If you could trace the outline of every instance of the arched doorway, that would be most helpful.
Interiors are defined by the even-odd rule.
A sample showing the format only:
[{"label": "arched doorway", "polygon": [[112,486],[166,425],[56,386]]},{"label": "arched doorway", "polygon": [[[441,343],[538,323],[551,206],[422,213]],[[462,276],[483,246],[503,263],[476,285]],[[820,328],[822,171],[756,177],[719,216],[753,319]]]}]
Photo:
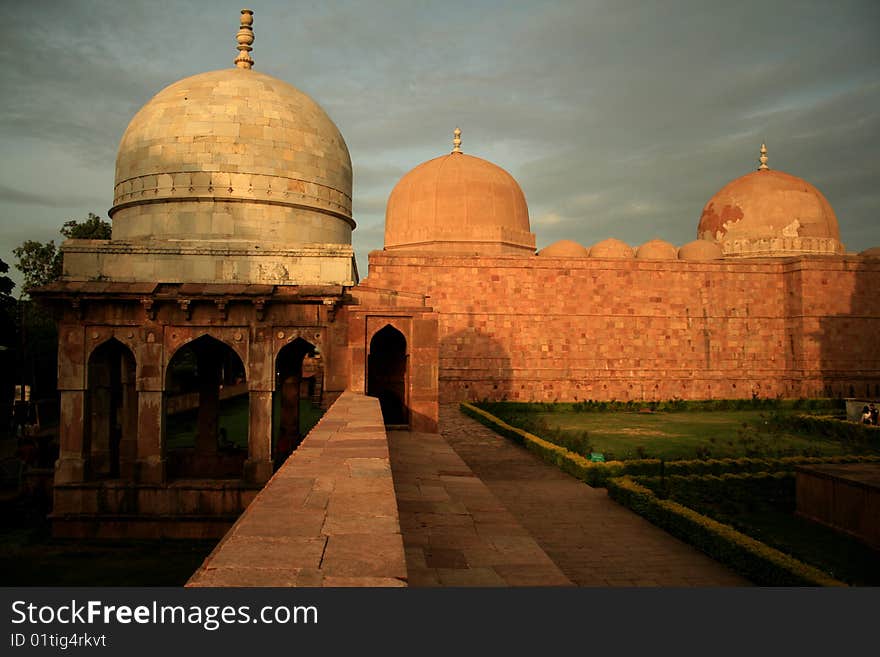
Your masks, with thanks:
[{"label": "arched doorway", "polygon": [[297,448],[316,420],[315,414],[317,410],[316,401],[320,402],[320,389],[323,371],[321,355],[315,346],[302,338],[297,338],[282,348],[276,357],[275,370],[276,378],[273,399],[273,459],[277,467]]},{"label": "arched doorway", "polygon": [[370,342],[368,361],[367,394],[379,399],[385,425],[408,425],[409,420],[407,386],[407,360],[406,339],[402,333],[390,325],[386,325],[374,335]]},{"label": "arched doorway", "polygon": [[137,449],[137,393],[135,388],[136,366],[131,350],[113,337],[96,348],[89,358],[87,372],[87,406],[85,436],[89,458],[90,475],[95,478],[118,478],[122,476],[131,477]]},{"label": "arched doorway", "polygon": [[230,347],[216,339],[205,335],[184,345],[174,354],[166,370],[165,406],[166,422],[166,454],[169,478],[239,478],[247,455],[249,399],[245,367],[237,353]]}]

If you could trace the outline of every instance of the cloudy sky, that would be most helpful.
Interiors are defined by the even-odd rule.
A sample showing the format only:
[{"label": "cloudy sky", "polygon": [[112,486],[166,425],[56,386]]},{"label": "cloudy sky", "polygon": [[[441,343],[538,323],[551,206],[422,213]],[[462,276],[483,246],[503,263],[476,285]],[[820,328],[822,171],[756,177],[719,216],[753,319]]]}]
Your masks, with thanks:
[{"label": "cloudy sky", "polygon": [[[368,251],[382,247],[385,203],[393,185],[409,168],[448,151],[454,126],[462,127],[464,150],[510,170],[525,192],[539,248],[564,237],[589,245],[612,235],[636,245],[657,237],[681,244],[694,239],[702,206],[723,184],[754,169],[761,141],[768,143],[770,165],[815,183],[835,208],[848,251],[880,245],[880,1],[795,1],[709,0],[660,2],[619,0],[581,2],[253,0],[256,69],[292,83],[315,98],[336,122],[349,145],[354,167],[355,246],[363,276]],[[0,258],[12,265],[12,249],[26,239],[52,240],[63,222],[93,212],[105,217],[111,205],[116,148],[129,119],[161,88],[187,75],[232,66],[241,0],[30,0],[4,3],[0,111]]]}]

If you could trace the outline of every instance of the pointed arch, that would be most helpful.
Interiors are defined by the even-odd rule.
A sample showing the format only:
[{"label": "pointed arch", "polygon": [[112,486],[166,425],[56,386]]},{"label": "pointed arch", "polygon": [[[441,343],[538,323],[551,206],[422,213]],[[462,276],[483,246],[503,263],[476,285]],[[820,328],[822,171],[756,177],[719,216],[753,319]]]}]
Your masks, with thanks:
[{"label": "pointed arch", "polygon": [[165,373],[165,445],[169,478],[239,478],[247,455],[249,402],[245,364],[237,350],[225,342],[207,334],[202,334],[179,345],[168,361]]}]

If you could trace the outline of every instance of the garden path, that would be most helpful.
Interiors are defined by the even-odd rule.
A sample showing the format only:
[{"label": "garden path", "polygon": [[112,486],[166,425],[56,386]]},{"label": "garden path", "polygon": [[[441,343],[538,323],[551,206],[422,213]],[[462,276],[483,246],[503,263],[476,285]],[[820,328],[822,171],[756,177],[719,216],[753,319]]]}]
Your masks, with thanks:
[{"label": "garden path", "polygon": [[440,414],[440,436],[390,432],[391,459],[406,554],[409,586],[466,585],[562,585],[573,583],[579,586],[747,586],[748,581],[608,498],[605,490],[591,488],[462,414],[456,405],[443,405]]}]

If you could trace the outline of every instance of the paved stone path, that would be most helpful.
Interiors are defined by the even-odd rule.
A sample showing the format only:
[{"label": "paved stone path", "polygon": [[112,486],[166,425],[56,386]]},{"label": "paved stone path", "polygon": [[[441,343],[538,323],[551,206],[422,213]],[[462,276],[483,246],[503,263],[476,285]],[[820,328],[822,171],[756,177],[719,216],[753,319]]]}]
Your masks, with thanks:
[{"label": "paved stone path", "polygon": [[[742,586],[750,584],[731,571],[611,500],[604,490],[589,487],[460,413],[457,406],[442,406],[440,418],[441,436],[395,433],[389,435],[392,467],[397,494],[410,586],[463,585],[562,585],[569,581],[581,586]],[[486,550],[487,542],[493,549],[515,554],[510,565],[492,563],[498,556]],[[533,564],[526,563],[528,555],[534,555]],[[540,551],[530,546],[532,539]]]},{"label": "paved stone path", "polygon": [[404,432],[389,432],[390,457],[406,559],[408,586],[498,586],[541,585],[572,586],[572,582],[564,575],[532,537],[468,467],[440,435]]}]

